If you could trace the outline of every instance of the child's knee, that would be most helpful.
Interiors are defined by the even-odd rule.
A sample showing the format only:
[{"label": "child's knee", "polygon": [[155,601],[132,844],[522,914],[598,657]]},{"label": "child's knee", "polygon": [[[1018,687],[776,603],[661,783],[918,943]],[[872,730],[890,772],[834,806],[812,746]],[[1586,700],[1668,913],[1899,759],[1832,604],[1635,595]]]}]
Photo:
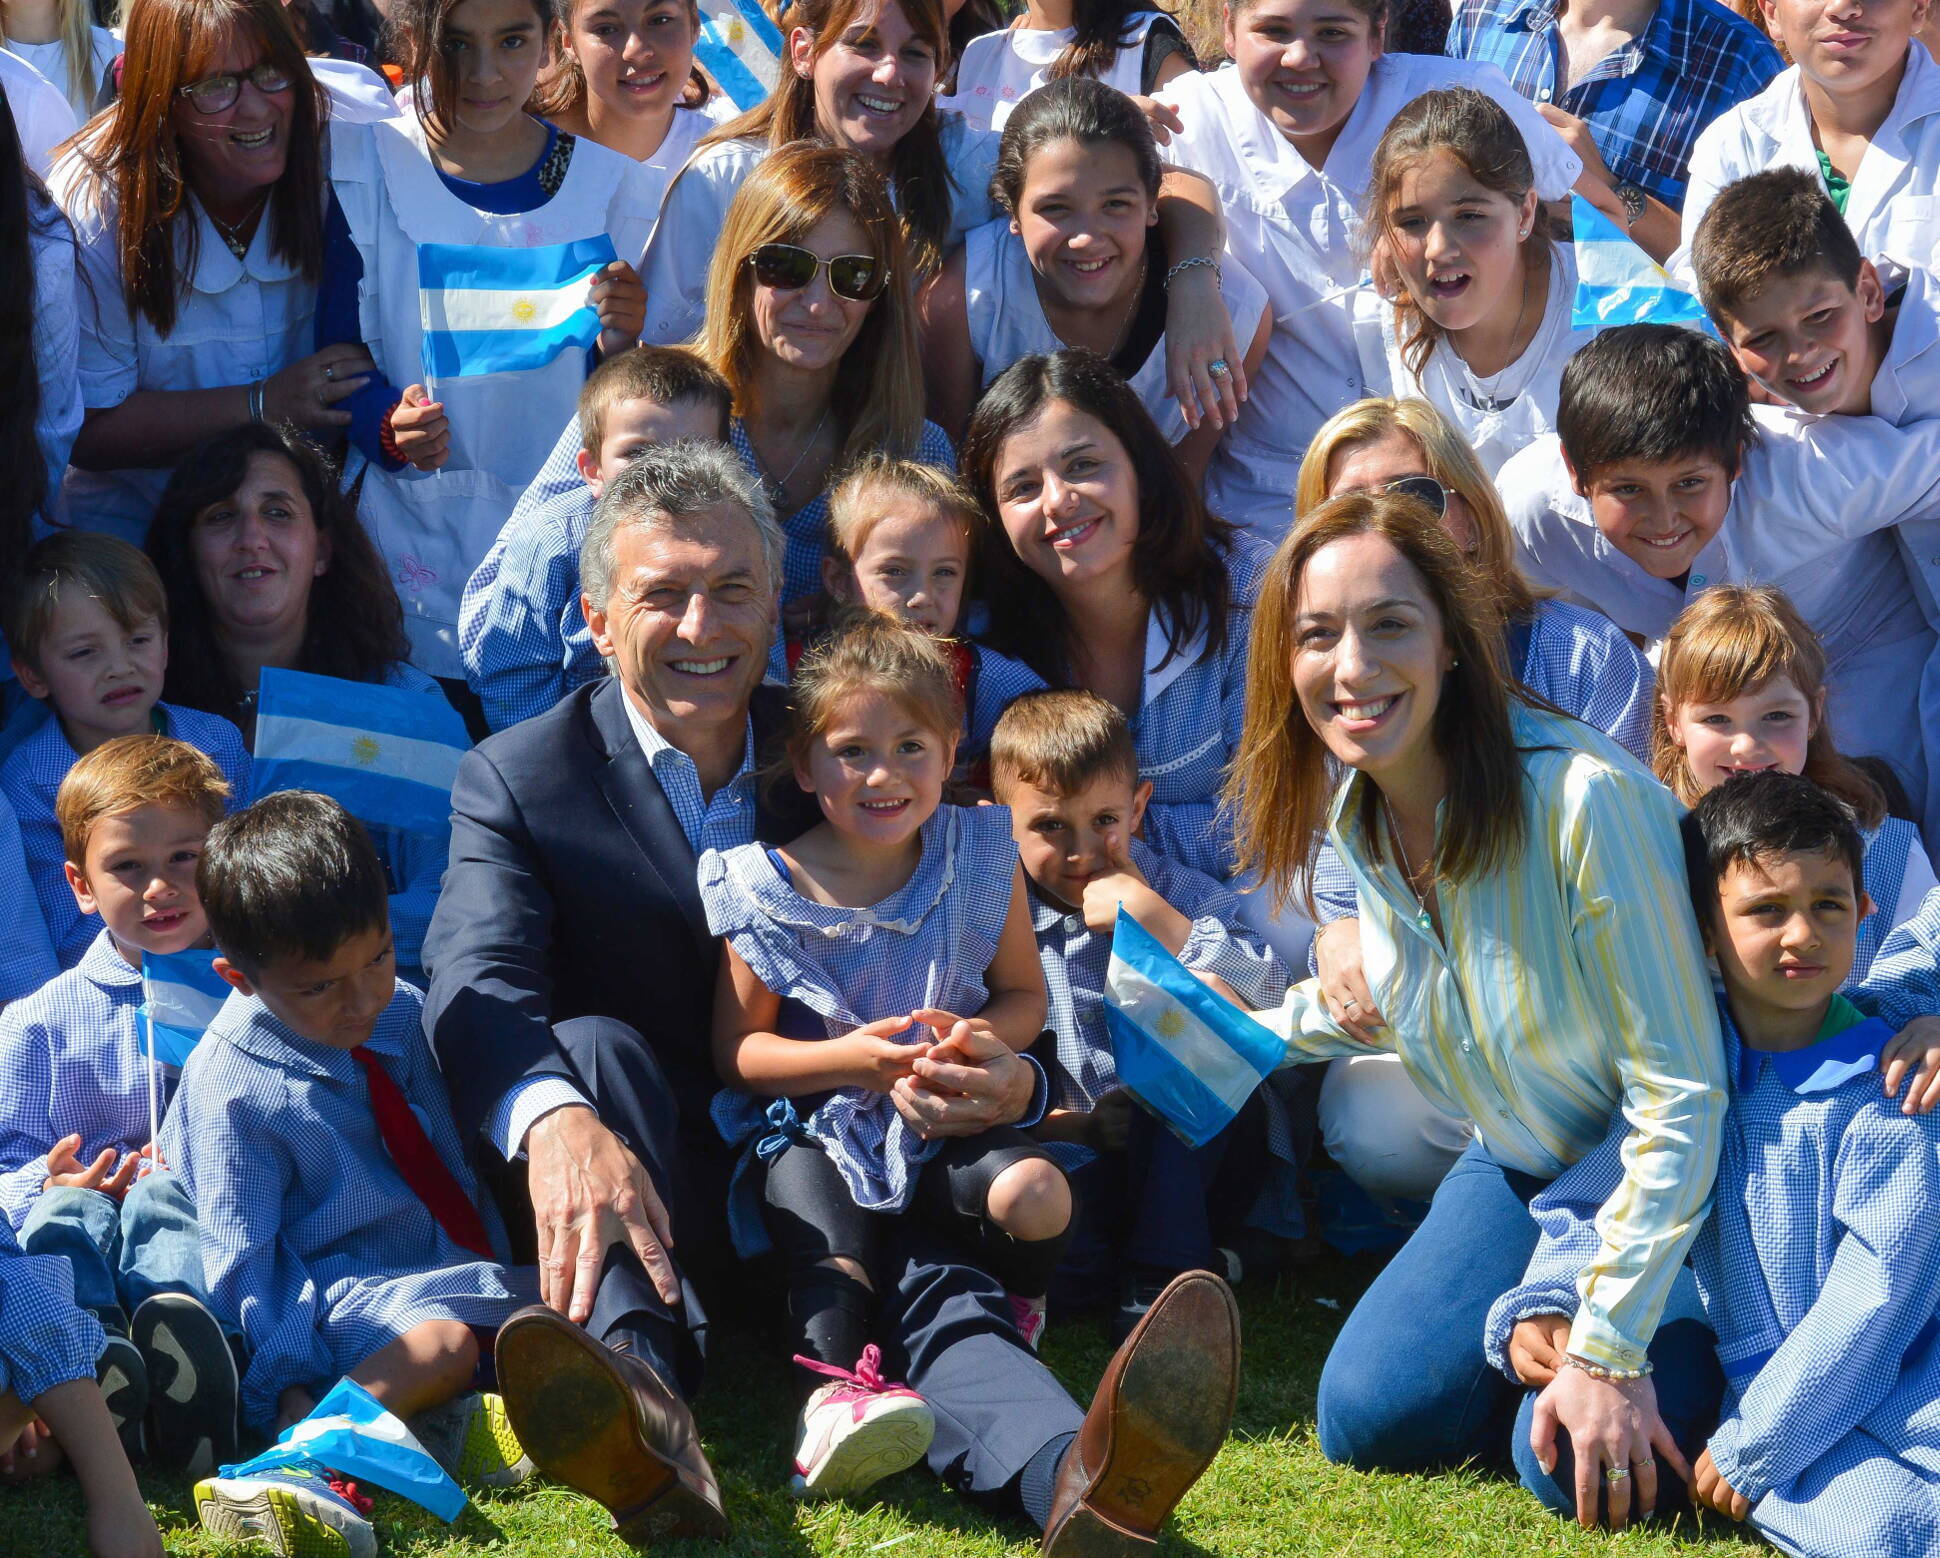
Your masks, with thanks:
[{"label": "child's knee", "polygon": [[832,1255],[815,1262],[817,1268],[836,1272],[858,1284],[865,1290],[873,1292],[873,1285],[867,1270],[860,1261],[852,1257],[840,1255]]},{"label": "child's knee", "polygon": [[992,1223],[1016,1240],[1035,1241],[1059,1237],[1067,1231],[1072,1216],[1072,1199],[1069,1183],[1063,1172],[1049,1159],[1027,1158],[1009,1165],[995,1177],[986,1198],[986,1213]]},{"label": "child's knee", "polygon": [[413,1359],[421,1366],[436,1373],[456,1393],[469,1385],[477,1369],[480,1353],[478,1339],[470,1326],[456,1320],[438,1319],[420,1323],[405,1334],[403,1341]]}]

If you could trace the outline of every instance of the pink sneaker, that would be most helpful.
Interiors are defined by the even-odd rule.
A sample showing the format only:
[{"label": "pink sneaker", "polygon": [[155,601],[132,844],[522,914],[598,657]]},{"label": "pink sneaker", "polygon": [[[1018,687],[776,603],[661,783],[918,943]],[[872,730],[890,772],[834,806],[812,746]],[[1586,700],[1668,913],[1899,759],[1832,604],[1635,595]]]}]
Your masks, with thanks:
[{"label": "pink sneaker", "polygon": [[936,1428],[931,1410],[920,1395],[905,1385],[883,1381],[879,1348],[867,1345],[853,1373],[798,1356],[793,1361],[832,1380],[815,1390],[804,1407],[799,1422],[792,1490],[799,1495],[840,1495],[861,1491],[882,1478],[912,1466],[926,1454]]},{"label": "pink sneaker", "polygon": [[1047,1300],[1042,1297],[1031,1299],[1012,1294],[1008,1296],[1014,1323],[1025,1344],[1034,1352],[1038,1352],[1046,1323]]}]

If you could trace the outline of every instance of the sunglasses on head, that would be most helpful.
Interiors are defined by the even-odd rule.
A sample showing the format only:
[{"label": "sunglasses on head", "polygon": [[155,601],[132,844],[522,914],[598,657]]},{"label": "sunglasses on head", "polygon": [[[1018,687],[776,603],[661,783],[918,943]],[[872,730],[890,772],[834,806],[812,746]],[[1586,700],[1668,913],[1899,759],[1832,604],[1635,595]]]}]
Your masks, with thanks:
[{"label": "sunglasses on head", "polygon": [[1408,475],[1386,483],[1373,490],[1411,498],[1421,503],[1438,517],[1445,514],[1452,490],[1434,478],[1426,475]]},{"label": "sunglasses on head", "polygon": [[748,260],[758,284],[776,291],[798,291],[810,285],[819,269],[827,268],[830,290],[839,297],[855,302],[871,302],[883,292],[889,277],[888,269],[871,255],[843,255],[824,260],[801,246],[770,242],[755,249]]}]

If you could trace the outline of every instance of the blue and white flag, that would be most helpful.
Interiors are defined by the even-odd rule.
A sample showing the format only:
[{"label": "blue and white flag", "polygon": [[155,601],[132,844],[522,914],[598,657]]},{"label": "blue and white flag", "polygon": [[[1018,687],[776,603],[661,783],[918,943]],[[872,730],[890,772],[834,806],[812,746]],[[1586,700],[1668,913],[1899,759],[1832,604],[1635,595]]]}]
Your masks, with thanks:
[{"label": "blue and white flag", "polygon": [[290,789],[316,790],[334,798],[368,827],[386,827],[442,837],[449,829],[451,787],[460,761],[471,744],[462,718],[442,699],[424,692],[271,668],[261,673],[252,778],[255,797]]},{"label": "blue and white flag", "polygon": [[223,1478],[256,1475],[292,1466],[326,1467],[348,1479],[377,1486],[413,1501],[449,1524],[464,1510],[468,1497],[424,1448],[403,1421],[383,1408],[363,1387],[346,1377],[338,1382],[307,1417],[283,1432],[275,1446],[247,1461],[218,1469]]},{"label": "blue and white flag", "polygon": [[784,44],[780,30],[755,0],[700,0],[701,26],[694,52],[696,60],[740,111],[745,112],[764,102],[776,86]]},{"label": "blue and white flag", "polygon": [[618,257],[610,237],[603,233],[570,243],[535,247],[422,244],[417,247],[422,331],[422,368],[429,381],[542,368],[568,348],[586,352],[599,339],[598,314],[587,298],[595,274]]},{"label": "blue and white flag", "polygon": [[1189,971],[1121,907],[1115,927],[1107,983],[1106,1020],[1121,1081],[1188,1146],[1201,1147],[1229,1125],[1262,1080],[1284,1060],[1287,1045],[1277,1036],[1218,995]]},{"label": "blue and white flag", "polygon": [[1573,303],[1572,328],[1596,330],[1637,323],[1679,325],[1715,334],[1698,298],[1674,279],[1617,226],[1579,196],[1571,196],[1572,223],[1578,279]]},{"label": "blue and white flag", "polygon": [[179,1071],[230,994],[231,987],[216,974],[212,965],[219,953],[212,949],[194,949],[176,954],[142,953],[143,1000],[140,1009],[153,1059],[167,1071]]}]

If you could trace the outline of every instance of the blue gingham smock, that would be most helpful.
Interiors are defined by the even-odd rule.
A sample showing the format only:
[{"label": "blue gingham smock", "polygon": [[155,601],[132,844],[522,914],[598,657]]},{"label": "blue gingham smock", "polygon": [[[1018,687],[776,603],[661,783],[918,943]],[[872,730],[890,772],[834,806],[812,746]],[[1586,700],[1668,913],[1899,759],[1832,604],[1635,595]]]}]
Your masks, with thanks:
[{"label": "blue gingham smock", "polygon": [[[58,719],[49,717],[11,752],[0,766],[0,789],[17,815],[27,867],[61,968],[72,968],[104,925],[98,915],[82,916],[63,871],[65,852],[55,814],[55,800],[60,784],[79,757],[65,737]],[[162,717],[163,734],[194,747],[212,758],[231,787],[229,803],[231,810],[245,804],[250,794],[251,761],[238,727],[222,717],[186,707],[157,702],[154,712]]]},{"label": "blue gingham smock", "polygon": [[28,1405],[46,1391],[77,1379],[92,1380],[106,1339],[98,1318],[75,1305],[72,1266],[61,1256],[28,1256],[22,1253],[11,1227],[0,1221],[0,1392],[9,1392]]},{"label": "blue gingham smock", "polygon": [[[1881,1092],[1876,1061],[1893,1030],[1836,999],[1822,1038],[1804,1049],[1779,1055],[1741,1047],[1726,1013],[1724,1032],[1731,1088],[1712,1214],[1691,1248],[1691,1261],[1726,1376],[1726,1409],[1708,1447],[1719,1471],[1753,1506],[1749,1522],[1783,1551],[1820,1558],[1870,1558],[1931,1553],[1940,1547],[1940,1194],[1940,1115],[1905,1116]],[[1592,1219],[1623,1173],[1615,1133],[1531,1204],[1544,1233],[1523,1281],[1491,1309],[1485,1340],[1492,1362],[1509,1373],[1505,1346],[1518,1319],[1574,1311],[1576,1264],[1599,1238]]]},{"label": "blue gingham smock", "polygon": [[[322,1389],[415,1325],[434,1318],[493,1328],[539,1296],[536,1270],[483,1261],[451,1239],[400,1175],[381,1140],[361,1066],[350,1054],[298,1037],[270,1014],[257,997],[229,999],[184,1068],[182,1088],[163,1134],[168,1160],[183,1174],[199,1212],[203,1266],[215,1310],[241,1327],[253,1352],[242,1383],[245,1418],[262,1428],[274,1424],[279,1394],[289,1385]],[[495,1249],[505,1250],[504,1230],[489,1199],[481,1200],[461,1145],[443,1083],[422,1034],[422,994],[401,980],[367,1044],[402,1090],[444,1163],[480,1208]]]},{"label": "blue gingham smock", "polygon": [[[10,1004],[0,1016],[0,1208],[14,1231],[22,1226],[45,1185],[47,1152],[68,1134],[81,1136],[80,1160],[87,1163],[105,1147],[122,1154],[140,1150],[150,1140],[149,1061],[143,1050],[139,1009],[142,998],[141,972],[122,958],[108,930],[102,929],[77,964],[25,999]],[[165,1108],[173,1088],[164,1068],[157,1080],[158,1095]]]},{"label": "blue gingham smock", "polygon": [[[941,808],[921,827],[922,855],[910,880],[898,892],[870,907],[846,908],[813,902],[794,891],[759,843],[701,855],[698,882],[712,933],[725,938],[771,993],[810,1008],[832,1038],[883,1017],[935,1006],[966,1017],[980,1011],[990,996],[983,979],[995,956],[1011,898],[1018,862],[1007,807]],[[807,1114],[805,1129],[824,1147],[860,1208],[898,1213],[907,1206],[918,1168],[941,1146],[916,1136],[886,1095],[856,1087],[833,1090]],[[730,1140],[744,1140],[762,1130],[766,1114],[762,1101],[733,1093],[715,1115]]]}]

